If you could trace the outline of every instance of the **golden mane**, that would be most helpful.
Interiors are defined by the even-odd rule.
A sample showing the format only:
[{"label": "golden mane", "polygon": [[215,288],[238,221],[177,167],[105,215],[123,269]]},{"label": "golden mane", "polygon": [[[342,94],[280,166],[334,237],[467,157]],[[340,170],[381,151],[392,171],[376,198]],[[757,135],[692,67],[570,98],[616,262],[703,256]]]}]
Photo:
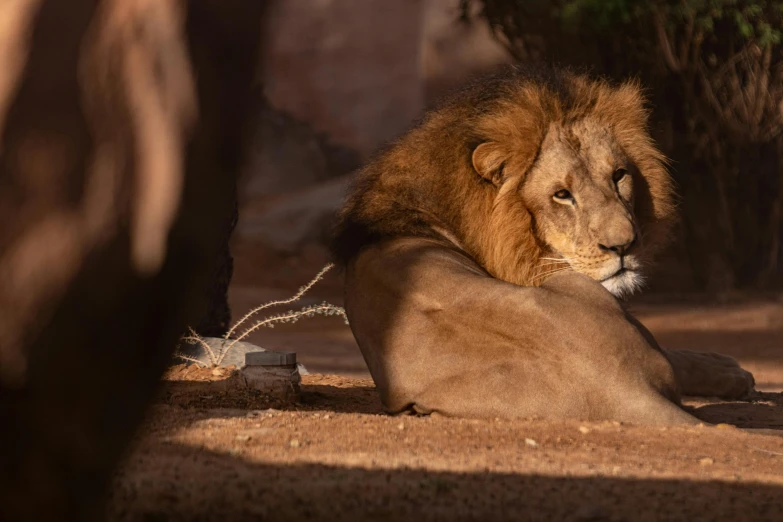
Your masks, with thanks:
[{"label": "golden mane", "polygon": [[504,158],[504,167],[515,172],[527,172],[534,164],[551,124],[567,125],[588,117],[607,127],[641,174],[635,192],[634,213],[648,252],[657,249],[668,239],[674,215],[673,188],[664,157],[647,132],[648,111],[638,83],[627,82],[618,86],[565,70],[508,67],[502,72],[475,82],[445,100],[439,107],[427,113],[414,128],[382,151],[360,171],[338,219],[332,250],[337,262],[347,264],[366,245],[388,238],[412,236],[448,239],[458,244],[494,277],[521,285],[540,284],[542,247],[529,213],[516,195],[523,175],[499,189],[476,174],[471,157],[478,144],[490,142],[495,149],[487,152],[490,157]]}]

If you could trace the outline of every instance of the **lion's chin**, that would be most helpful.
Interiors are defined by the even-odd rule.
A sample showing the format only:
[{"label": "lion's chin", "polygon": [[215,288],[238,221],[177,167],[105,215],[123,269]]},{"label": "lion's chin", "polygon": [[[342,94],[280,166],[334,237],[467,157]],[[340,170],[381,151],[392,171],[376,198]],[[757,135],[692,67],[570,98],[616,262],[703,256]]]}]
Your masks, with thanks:
[{"label": "lion's chin", "polygon": [[644,283],[644,278],[638,271],[627,269],[622,269],[612,276],[601,281],[601,284],[611,293],[618,298],[628,297],[640,289]]}]

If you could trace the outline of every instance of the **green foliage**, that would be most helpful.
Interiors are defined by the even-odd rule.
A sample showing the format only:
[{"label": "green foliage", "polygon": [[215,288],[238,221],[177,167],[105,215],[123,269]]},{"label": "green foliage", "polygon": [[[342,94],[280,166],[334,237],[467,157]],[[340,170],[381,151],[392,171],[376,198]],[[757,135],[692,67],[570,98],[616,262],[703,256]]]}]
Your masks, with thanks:
[{"label": "green foliage", "polygon": [[[547,18],[560,24],[562,29],[570,31],[578,30],[584,33],[586,28],[601,31],[642,23],[655,14],[663,15],[670,29],[692,24],[694,28],[708,35],[714,34],[717,27],[728,29],[743,42],[752,41],[761,47],[780,44],[783,39],[783,2],[772,0],[485,0],[479,2],[491,19],[498,23],[506,22],[516,13],[520,13],[534,25]],[[471,0],[461,0],[464,12],[475,2]]]},{"label": "green foliage", "polygon": [[707,34],[714,34],[716,27],[729,25],[743,41],[753,41],[761,47],[780,44],[783,34],[781,19],[783,12],[783,2],[767,0],[568,0],[560,2],[551,2],[551,16],[560,20],[565,28],[573,28],[589,26],[601,30],[615,28],[619,26],[642,22],[647,18],[656,13],[663,15],[671,28],[692,22],[695,28]]},{"label": "green foliage", "polygon": [[588,21],[593,25],[600,28],[610,28],[620,24],[626,24],[631,22],[634,16],[635,7],[637,3],[626,0],[567,0],[553,13],[560,18],[565,26],[571,28],[578,27]]}]

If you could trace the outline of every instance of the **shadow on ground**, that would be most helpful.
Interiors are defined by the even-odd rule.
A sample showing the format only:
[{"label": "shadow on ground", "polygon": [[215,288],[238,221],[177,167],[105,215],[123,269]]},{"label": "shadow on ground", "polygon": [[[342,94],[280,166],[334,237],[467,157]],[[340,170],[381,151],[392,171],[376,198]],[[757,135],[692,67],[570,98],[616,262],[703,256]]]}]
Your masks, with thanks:
[{"label": "shadow on ground", "polygon": [[743,428],[783,430],[783,393],[755,393],[751,401],[737,401],[729,402],[717,400],[711,401],[697,398],[690,399],[685,402],[691,406],[690,410],[692,414],[704,421],[714,424],[725,423]]},{"label": "shadow on ground", "polygon": [[[230,455],[173,445],[165,453],[156,453],[154,462],[143,455],[119,477],[110,509],[112,521],[165,521],[324,520],[334,521],[378,520],[382,521],[459,520],[665,520],[669,521],[732,520],[783,520],[783,487],[728,481],[645,480],[605,477],[555,477],[523,474],[438,472],[410,469],[359,469],[316,464],[281,465],[252,463]],[[228,482],[224,469],[235,470]],[[154,474],[155,480],[144,480]]]},{"label": "shadow on ground", "polygon": [[[272,409],[284,411],[351,413],[366,414],[383,414],[384,410],[372,381],[331,375],[311,375],[303,377],[301,400],[296,403],[284,402],[247,388],[240,382],[237,374],[228,372],[225,377],[202,381],[194,380],[171,380],[165,382],[159,401],[170,406],[211,411],[218,416],[234,411],[237,416],[244,416],[248,411]],[[723,401],[718,399],[686,398],[684,404],[689,412],[706,422],[714,424],[724,423],[743,428],[783,430],[783,394],[757,392],[749,401]],[[208,370],[189,370],[203,374],[210,375]]]},{"label": "shadow on ground", "polygon": [[[191,380],[168,380],[164,382],[158,402],[172,406],[210,410],[239,409],[243,411],[273,409],[287,411],[327,411],[339,413],[354,413],[377,414],[383,413],[383,408],[373,383],[371,379],[357,379],[331,375],[309,375],[303,377],[301,400],[296,403],[285,402],[244,386],[235,372],[228,371],[226,376],[203,381]],[[209,372],[200,369],[196,372],[203,374]]]}]

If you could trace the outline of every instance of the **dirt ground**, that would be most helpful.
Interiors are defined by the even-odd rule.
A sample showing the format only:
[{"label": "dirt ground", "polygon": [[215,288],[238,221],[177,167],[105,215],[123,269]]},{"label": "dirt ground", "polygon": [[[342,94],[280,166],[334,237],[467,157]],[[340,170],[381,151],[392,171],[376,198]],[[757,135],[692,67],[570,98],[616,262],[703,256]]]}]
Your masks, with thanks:
[{"label": "dirt ground", "polygon": [[[716,426],[653,428],[613,423],[477,420],[385,415],[349,329],[337,318],[318,318],[255,333],[250,341],[272,350],[293,350],[313,374],[304,376],[301,404],[283,405],[239,387],[235,374],[180,366],[169,371],[149,421],[116,481],[109,510],[113,521],[353,520],[678,520],[783,521],[783,393],[783,302],[766,297],[725,304],[638,302],[631,306],[663,346],[729,353],[755,374],[760,393],[749,402],[687,400],[695,415]],[[290,296],[306,279],[262,286],[240,282],[232,288],[231,301],[237,315],[267,299]],[[313,291],[311,301],[329,300],[339,304],[339,283],[335,277]],[[744,428],[782,431],[752,432]]]}]

